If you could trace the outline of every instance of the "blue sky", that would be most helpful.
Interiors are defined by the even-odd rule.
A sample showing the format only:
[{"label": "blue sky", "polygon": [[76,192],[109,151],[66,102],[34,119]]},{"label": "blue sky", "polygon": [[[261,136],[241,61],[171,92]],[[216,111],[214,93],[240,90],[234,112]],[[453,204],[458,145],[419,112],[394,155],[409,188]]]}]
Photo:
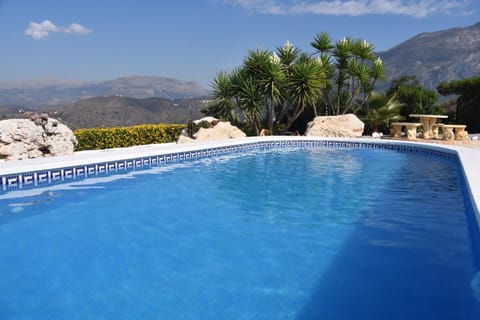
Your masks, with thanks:
[{"label": "blue sky", "polygon": [[262,48],[272,50],[289,40],[302,50],[311,51],[310,43],[318,32],[327,31],[335,41],[345,36],[365,39],[374,45],[377,51],[387,50],[422,32],[432,32],[455,27],[469,26],[480,21],[480,1],[476,0],[253,0],[116,0],[0,0],[0,80],[28,80],[42,78],[52,78],[66,80],[108,80],[129,75],[149,75],[196,81],[208,88],[215,74],[221,70],[229,71],[241,64],[249,49]]}]

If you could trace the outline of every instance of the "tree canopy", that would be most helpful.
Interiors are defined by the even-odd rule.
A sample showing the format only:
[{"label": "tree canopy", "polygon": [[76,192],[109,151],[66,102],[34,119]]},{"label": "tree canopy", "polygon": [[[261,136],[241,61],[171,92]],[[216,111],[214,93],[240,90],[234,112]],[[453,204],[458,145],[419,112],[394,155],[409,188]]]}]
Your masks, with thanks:
[{"label": "tree canopy", "polygon": [[443,112],[441,107],[438,103],[438,98],[437,93],[433,90],[428,90],[423,87],[415,76],[404,76],[393,80],[390,86],[386,91],[386,96],[391,96],[395,95],[397,100],[401,102],[402,104],[399,111],[401,116],[406,119],[408,119],[409,114],[415,113],[420,114],[440,114]]},{"label": "tree canopy", "polygon": [[382,60],[373,55],[373,46],[364,40],[358,39],[344,38],[333,43],[328,34],[323,32],[316,36],[311,44],[315,52],[303,52],[288,41],[282,46],[273,51],[258,49],[249,51],[241,66],[230,72],[220,71],[212,82],[213,99],[202,112],[206,114],[225,119],[243,127],[249,133],[258,135],[262,128],[274,131],[288,131],[299,116],[308,111],[312,118],[318,114],[333,115],[351,112],[355,113],[365,107],[377,81],[384,79],[384,70]]},{"label": "tree canopy", "polygon": [[437,86],[437,90],[440,94],[445,96],[450,95],[458,95],[456,111],[454,120],[457,122],[467,124],[467,129],[471,132],[480,132],[480,77],[473,77],[462,80],[455,80],[448,82],[442,82]]}]

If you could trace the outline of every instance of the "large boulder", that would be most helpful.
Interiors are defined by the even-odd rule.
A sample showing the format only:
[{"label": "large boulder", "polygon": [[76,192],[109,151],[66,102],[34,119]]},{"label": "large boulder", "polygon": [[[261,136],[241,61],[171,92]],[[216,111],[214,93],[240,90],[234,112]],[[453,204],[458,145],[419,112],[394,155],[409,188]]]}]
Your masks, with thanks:
[{"label": "large boulder", "polygon": [[307,128],[305,134],[306,136],[329,137],[361,137],[363,133],[364,128],[364,124],[356,115],[352,114],[344,114],[346,115],[330,116],[318,116],[312,121],[307,124]]},{"label": "large boulder", "polygon": [[219,140],[237,138],[245,137],[247,135],[235,126],[231,125],[231,123],[227,121],[228,122],[221,121],[213,117],[205,117],[198,120],[193,121],[189,122],[188,126],[182,132],[177,142],[180,143],[185,143],[201,141],[212,140]]},{"label": "large boulder", "polygon": [[10,119],[0,121],[0,157],[9,160],[18,160],[31,158],[57,156],[73,154],[77,141],[72,131],[57,120],[44,115],[33,114],[29,115],[30,119]]}]

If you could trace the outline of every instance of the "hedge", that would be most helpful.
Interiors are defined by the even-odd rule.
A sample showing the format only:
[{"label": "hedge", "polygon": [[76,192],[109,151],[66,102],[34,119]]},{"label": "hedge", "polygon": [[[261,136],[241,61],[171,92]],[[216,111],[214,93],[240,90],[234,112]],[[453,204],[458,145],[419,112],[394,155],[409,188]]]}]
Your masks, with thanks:
[{"label": "hedge", "polygon": [[78,141],[75,151],[115,148],[134,146],[138,145],[153,144],[176,142],[178,139],[182,130],[187,127],[186,125],[174,124],[160,124],[156,125],[141,125],[126,127],[98,128],[80,129],[73,132]]}]

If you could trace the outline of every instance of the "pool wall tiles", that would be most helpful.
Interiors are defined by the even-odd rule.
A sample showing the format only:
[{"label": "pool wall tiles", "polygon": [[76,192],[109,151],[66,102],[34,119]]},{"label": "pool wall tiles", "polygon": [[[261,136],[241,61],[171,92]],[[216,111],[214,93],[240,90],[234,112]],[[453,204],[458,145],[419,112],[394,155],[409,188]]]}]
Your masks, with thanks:
[{"label": "pool wall tiles", "polygon": [[356,142],[318,140],[287,140],[285,141],[269,141],[257,142],[203,149],[203,150],[181,152],[164,154],[146,157],[90,164],[79,166],[60,168],[55,169],[0,176],[0,189],[3,191],[9,191],[30,188],[74,180],[79,180],[97,176],[119,173],[123,173],[134,170],[140,170],[167,164],[199,159],[214,157],[222,155],[258,149],[262,150],[278,148],[313,148],[317,147],[330,148],[352,148],[383,149],[394,150],[402,152],[419,152],[434,156],[459,159],[454,151],[442,150],[420,146],[397,144]]}]

